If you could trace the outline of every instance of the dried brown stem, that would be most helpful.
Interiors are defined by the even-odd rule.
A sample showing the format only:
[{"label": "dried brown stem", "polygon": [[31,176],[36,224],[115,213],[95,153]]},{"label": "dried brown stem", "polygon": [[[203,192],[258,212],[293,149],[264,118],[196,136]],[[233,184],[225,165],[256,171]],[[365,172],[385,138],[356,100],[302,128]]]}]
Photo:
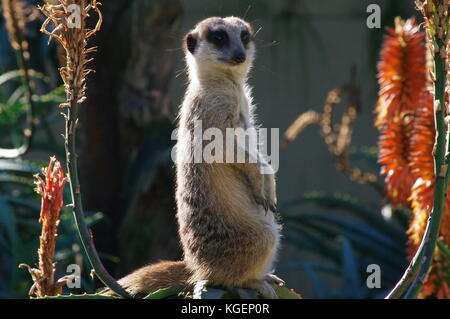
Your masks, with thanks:
[{"label": "dried brown stem", "polygon": [[[79,108],[85,99],[86,81],[86,76],[93,71],[85,67],[91,60],[86,58],[87,54],[96,51],[95,47],[87,48],[87,40],[99,30],[102,22],[102,16],[99,8],[100,4],[95,0],[60,0],[53,4],[47,4],[40,9],[47,17],[40,30],[50,37],[49,41],[54,38],[64,49],[66,54],[66,65],[59,70],[64,83],[67,102],[59,106],[67,109],[65,116],[66,122],[65,141],[66,155],[68,174],[70,178],[70,187],[74,216],[79,235],[89,261],[94,269],[95,275],[107,286],[119,295],[126,297],[131,297],[113,278],[104,267],[95,248],[92,235],[85,222],[81,193],[81,189],[78,177],[76,146],[76,133],[78,121]],[[95,27],[91,30],[86,27],[86,19],[92,10],[99,16]],[[53,29],[50,33],[46,27],[53,23]]]},{"label": "dried brown stem", "polygon": [[[350,83],[340,88],[334,89],[329,92],[327,96],[322,114],[312,110],[302,113],[286,131],[282,141],[282,146],[286,146],[296,138],[308,126],[314,124],[319,124],[321,128],[324,139],[329,151],[336,156],[337,162],[336,167],[352,180],[361,183],[367,183],[375,185],[376,181],[376,174],[366,173],[357,168],[352,168],[348,156],[348,150],[351,143],[352,135],[352,126],[353,122],[356,118],[359,105],[359,90],[354,81],[355,72],[353,69]],[[335,110],[335,106],[340,103],[344,92],[348,97],[348,102],[342,115],[340,124],[333,124],[333,115]]]}]

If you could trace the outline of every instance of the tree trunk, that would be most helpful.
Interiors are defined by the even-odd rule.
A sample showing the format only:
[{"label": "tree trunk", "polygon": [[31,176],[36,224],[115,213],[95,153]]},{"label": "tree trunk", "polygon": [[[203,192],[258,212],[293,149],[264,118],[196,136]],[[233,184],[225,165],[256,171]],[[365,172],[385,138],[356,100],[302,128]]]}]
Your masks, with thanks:
[{"label": "tree trunk", "polygon": [[[89,65],[97,72],[89,78],[87,100],[83,107],[84,112],[81,124],[81,180],[85,211],[102,211],[107,218],[93,228],[94,238],[99,252],[120,256],[119,269],[120,275],[158,258],[176,259],[180,257],[175,214],[173,165],[166,155],[171,146],[170,135],[172,128],[173,111],[168,94],[169,83],[173,76],[173,55],[170,50],[175,46],[181,46],[176,41],[180,27],[182,8],[179,0],[116,0],[104,2],[102,8],[104,23],[93,42],[99,48],[94,61]],[[112,273],[112,263],[105,262]]]}]

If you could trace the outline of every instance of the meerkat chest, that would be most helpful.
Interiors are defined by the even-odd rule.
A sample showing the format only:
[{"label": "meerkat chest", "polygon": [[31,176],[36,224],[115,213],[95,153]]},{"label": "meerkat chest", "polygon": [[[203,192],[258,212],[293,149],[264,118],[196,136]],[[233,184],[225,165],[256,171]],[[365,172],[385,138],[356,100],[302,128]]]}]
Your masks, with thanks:
[{"label": "meerkat chest", "polygon": [[238,98],[239,122],[239,127],[244,128],[242,129],[247,129],[254,126],[251,115],[250,106],[251,108],[251,103],[250,99],[244,91],[243,89],[239,94]]},{"label": "meerkat chest", "polygon": [[[213,87],[201,90],[199,95],[194,100],[198,101],[197,103],[193,103],[193,108],[190,108],[189,117],[206,121],[206,125],[211,124],[211,125],[225,123],[227,118],[231,119],[231,126],[235,128],[240,127],[246,129],[252,126],[250,107],[250,101],[243,88],[239,86],[232,86],[234,87],[220,88]],[[220,129],[223,126],[219,125]]]},{"label": "meerkat chest", "polygon": [[240,127],[246,130],[247,129],[253,126],[251,122],[249,110],[249,107],[247,99],[243,98],[242,99],[240,105],[239,111]]}]

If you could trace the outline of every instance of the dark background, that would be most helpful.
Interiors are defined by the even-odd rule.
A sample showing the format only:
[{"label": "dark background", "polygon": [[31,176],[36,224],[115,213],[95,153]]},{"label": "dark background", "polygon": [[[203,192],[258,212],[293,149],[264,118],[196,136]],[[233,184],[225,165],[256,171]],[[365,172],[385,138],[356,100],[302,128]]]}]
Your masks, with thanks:
[{"label": "dark background", "polygon": [[[181,49],[183,35],[201,19],[211,16],[240,16],[251,22],[255,29],[261,29],[257,36],[257,57],[250,81],[257,106],[257,118],[264,128],[280,128],[280,136],[299,114],[310,109],[321,110],[328,92],[348,82],[352,65],[357,67],[356,81],[361,91],[361,111],[355,123],[352,148],[376,147],[377,132],[373,125],[373,110],[377,96],[376,65],[385,28],[392,25],[396,15],[406,18],[416,14],[413,1],[297,0],[268,1],[160,0],[104,0],[102,10],[104,19],[102,28],[90,43],[99,47],[90,66],[97,72],[89,76],[86,102],[82,106],[79,145],[81,184],[85,209],[96,222],[93,226],[94,240],[107,268],[114,276],[119,277],[147,263],[163,259],[180,259],[181,254],[176,231],[174,192],[174,166],[168,154],[172,145],[170,134],[176,124],[175,118],[186,84],[183,53]],[[379,291],[362,291],[358,285],[364,286],[365,265],[373,262],[383,264],[382,253],[367,257],[364,247],[353,247],[343,232],[323,237],[322,241],[336,248],[341,255],[330,258],[331,252],[307,244],[311,237],[296,241],[288,235],[284,241],[278,263],[280,276],[287,280],[288,286],[308,297],[379,297],[402,274],[404,263],[404,241],[397,241],[398,265]],[[353,182],[335,168],[335,157],[328,152],[317,127],[309,128],[296,140],[281,150],[277,192],[281,206],[316,190],[333,197],[337,192],[358,199],[364,207],[379,214],[384,203],[382,194],[370,186]],[[38,228],[24,230],[17,225],[17,235],[28,249],[10,259],[7,248],[0,259],[0,288],[3,297],[24,297],[30,281],[24,271],[13,268],[16,259],[26,259],[36,263]],[[27,26],[31,57],[30,66],[49,77],[46,83],[36,83],[36,93],[43,94],[61,84],[57,71],[58,51],[54,43],[47,47],[47,37],[39,33],[40,21],[34,21]],[[63,122],[55,103],[44,115],[52,119],[49,129],[52,133],[37,132],[37,140],[49,142],[53,147],[36,147],[20,162],[42,166],[53,153],[63,162],[64,157],[61,153]],[[59,272],[64,273],[63,265],[73,262],[83,263],[72,227],[70,212],[65,211],[58,243]],[[366,220],[359,220],[355,210],[346,211],[334,205],[323,207],[318,201],[290,209],[294,212],[323,213],[366,224]],[[17,68],[14,55],[10,49],[6,29],[0,25],[0,73]],[[382,28],[368,29],[366,7],[373,2],[381,6]],[[355,163],[365,170],[378,173],[376,161]],[[2,95],[10,95],[15,86],[2,85]],[[85,291],[97,287],[86,277],[83,283]],[[387,221],[401,233],[405,227],[394,220]],[[7,194],[13,193],[13,188],[5,183],[0,190]],[[27,219],[37,218],[37,213],[25,215]],[[37,196],[29,194],[30,200],[38,201]],[[352,272],[350,286],[344,286]],[[11,142],[5,134],[4,143]],[[10,246],[5,235],[5,246]]]}]

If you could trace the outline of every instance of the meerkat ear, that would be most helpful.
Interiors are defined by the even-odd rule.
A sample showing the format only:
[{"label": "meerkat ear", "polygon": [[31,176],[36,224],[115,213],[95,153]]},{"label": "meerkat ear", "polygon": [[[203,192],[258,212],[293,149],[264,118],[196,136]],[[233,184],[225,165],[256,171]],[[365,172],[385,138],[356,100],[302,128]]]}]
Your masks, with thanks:
[{"label": "meerkat ear", "polygon": [[197,40],[196,36],[192,33],[188,33],[185,37],[185,45],[187,49],[192,54],[194,54],[197,44]]}]

